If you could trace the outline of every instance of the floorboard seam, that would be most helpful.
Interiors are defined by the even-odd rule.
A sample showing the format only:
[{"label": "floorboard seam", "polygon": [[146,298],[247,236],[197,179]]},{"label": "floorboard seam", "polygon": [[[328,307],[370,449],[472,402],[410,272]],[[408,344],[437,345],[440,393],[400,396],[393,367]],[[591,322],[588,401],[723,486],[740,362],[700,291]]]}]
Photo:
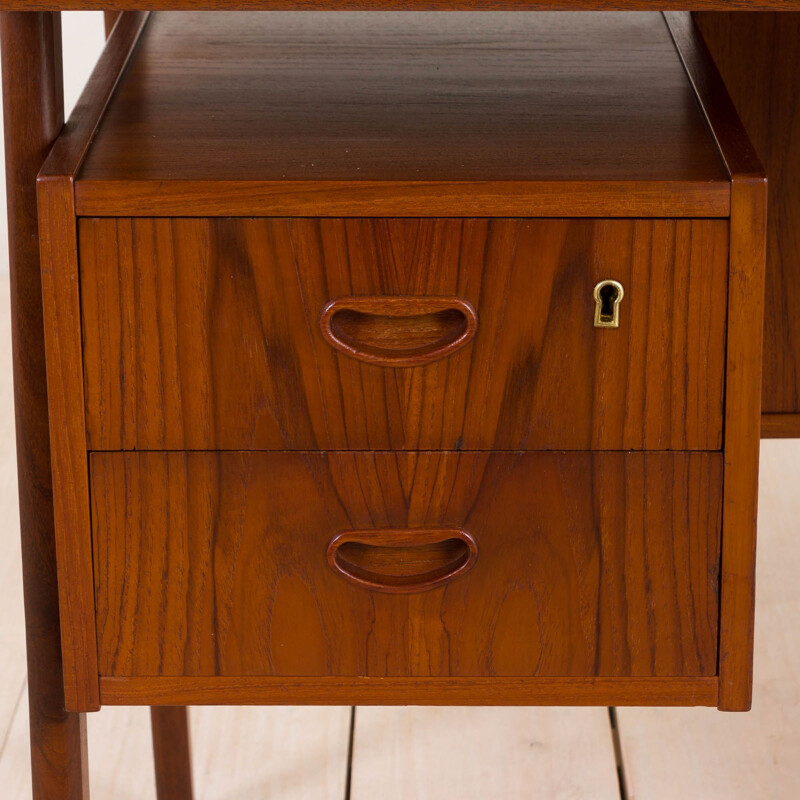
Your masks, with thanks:
[{"label": "floorboard seam", "polygon": [[609,720],[615,758],[618,781],[619,786],[620,800],[630,800],[629,796],[620,736],[619,731],[617,714],[615,707],[608,707]]},{"label": "floorboard seam", "polygon": [[10,736],[14,721],[21,708],[22,701],[27,685],[27,679],[23,679],[22,684],[19,691],[14,705],[2,740],[0,743],[0,761],[1,761],[5,752]]},{"label": "floorboard seam", "polygon": [[346,778],[344,800],[351,800],[352,776],[352,769],[354,749],[354,736],[356,712],[356,706],[351,706],[348,744]]}]

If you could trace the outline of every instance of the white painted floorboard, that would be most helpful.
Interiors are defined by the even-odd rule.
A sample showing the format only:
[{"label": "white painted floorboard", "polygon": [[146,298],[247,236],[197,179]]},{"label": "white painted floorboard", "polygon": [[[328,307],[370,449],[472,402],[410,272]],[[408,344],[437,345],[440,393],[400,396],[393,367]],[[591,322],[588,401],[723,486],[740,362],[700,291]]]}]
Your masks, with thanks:
[{"label": "white painted floorboard", "polygon": [[[343,800],[345,793],[350,716],[350,708],[279,707],[259,708],[208,707],[190,709],[194,780],[196,800]],[[149,708],[134,708],[107,708],[89,717],[89,747],[92,797],[97,800],[155,800]]]},{"label": "white painted floorboard", "polygon": [[356,714],[351,800],[542,800],[619,800],[619,789],[607,708],[378,708],[359,708]]},{"label": "white painted floorboard", "polygon": [[[196,800],[341,800],[345,797],[351,712],[350,707],[223,708],[192,708],[192,730],[194,737]],[[223,745],[234,741],[234,746]]]},{"label": "white painted floorboard", "polygon": [[30,761],[28,737],[28,720],[27,695],[26,693],[11,719],[2,721],[3,727],[7,728],[7,732],[0,755],[0,791],[4,800],[30,800],[31,796]]},{"label": "white painted floorboard", "polygon": [[11,375],[9,285],[7,277],[0,275],[0,761],[4,756],[16,708],[25,705],[24,698],[26,666],[24,644],[24,622],[22,612],[22,584],[14,432],[13,391]]}]

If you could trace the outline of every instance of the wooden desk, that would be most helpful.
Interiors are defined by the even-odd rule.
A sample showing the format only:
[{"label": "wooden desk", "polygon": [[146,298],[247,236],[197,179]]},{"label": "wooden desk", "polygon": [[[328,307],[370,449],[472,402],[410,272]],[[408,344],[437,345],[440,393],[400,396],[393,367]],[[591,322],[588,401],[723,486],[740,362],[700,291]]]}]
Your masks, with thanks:
[{"label": "wooden desk", "polygon": [[[498,0],[387,0],[370,4],[349,0],[239,0],[235,2],[200,0],[107,3],[102,0],[67,0],[55,3],[0,0],[7,170],[16,412],[28,654],[34,796],[39,800],[88,798],[84,716],[65,712],[61,668],[61,644],[56,577],[35,178],[64,122],[59,10],[65,9],[290,9],[378,7],[382,9],[650,9],[664,6],[644,0]],[[715,54],[772,177],[772,283],[769,289],[767,363],[764,408],[776,416],[767,416],[764,429],[776,435],[797,435],[800,430],[800,366],[795,367],[795,354],[800,354],[800,323],[794,322],[800,276],[790,273],[800,247],[793,223],[799,213],[800,145],[796,138],[800,85],[800,14],[718,14],[736,9],[763,12],[800,10],[800,0],[761,2],[706,0],[676,0],[665,4],[674,9],[699,11],[698,22]],[[159,756],[162,796],[188,797],[185,719],[181,713],[164,708],[154,715],[154,735]]]}]

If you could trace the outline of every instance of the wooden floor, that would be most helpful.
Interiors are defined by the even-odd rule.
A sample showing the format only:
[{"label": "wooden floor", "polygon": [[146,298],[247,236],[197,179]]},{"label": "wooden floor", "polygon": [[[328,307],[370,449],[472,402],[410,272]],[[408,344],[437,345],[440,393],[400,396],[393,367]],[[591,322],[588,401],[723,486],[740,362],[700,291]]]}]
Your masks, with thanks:
[{"label": "wooden floor", "polygon": [[[342,800],[348,796],[354,800],[610,800],[621,797],[642,800],[788,800],[800,797],[800,524],[800,442],[774,441],[763,444],[754,711],[739,716],[706,709],[618,709],[616,715],[617,748],[609,709],[358,708],[332,708],[192,709],[197,800]],[[0,277],[0,788],[2,800],[27,800],[30,796],[27,744],[27,717],[10,370],[7,279]],[[97,800],[152,800],[154,795],[147,709],[106,709],[90,717],[90,756],[92,795]]]}]

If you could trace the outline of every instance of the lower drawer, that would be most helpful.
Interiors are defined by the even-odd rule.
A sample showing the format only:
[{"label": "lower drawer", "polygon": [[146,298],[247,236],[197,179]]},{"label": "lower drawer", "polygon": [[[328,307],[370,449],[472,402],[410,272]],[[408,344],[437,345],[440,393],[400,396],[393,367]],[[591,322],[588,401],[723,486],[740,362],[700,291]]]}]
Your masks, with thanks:
[{"label": "lower drawer", "polygon": [[717,670],[718,571],[723,458],[717,453],[341,453],[93,453],[91,467],[96,601],[100,671],[102,676],[305,676],[446,677],[713,676]]}]

